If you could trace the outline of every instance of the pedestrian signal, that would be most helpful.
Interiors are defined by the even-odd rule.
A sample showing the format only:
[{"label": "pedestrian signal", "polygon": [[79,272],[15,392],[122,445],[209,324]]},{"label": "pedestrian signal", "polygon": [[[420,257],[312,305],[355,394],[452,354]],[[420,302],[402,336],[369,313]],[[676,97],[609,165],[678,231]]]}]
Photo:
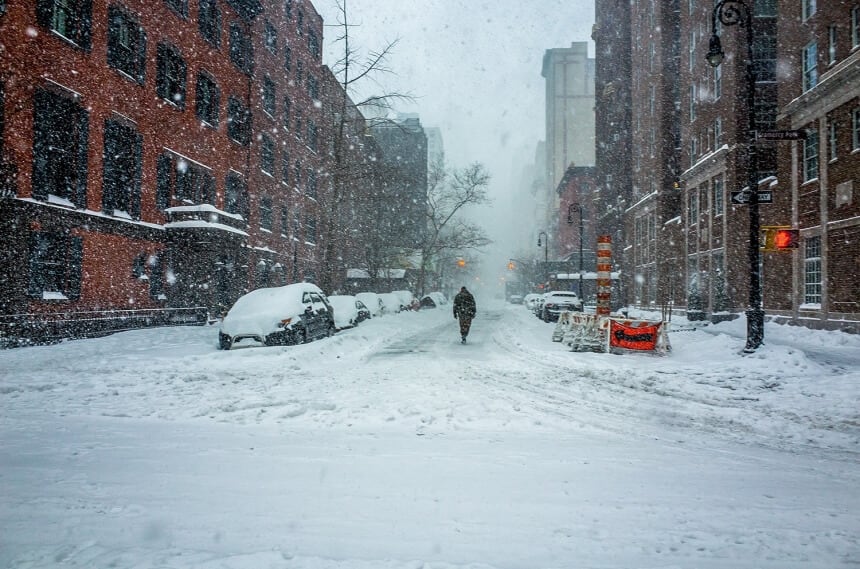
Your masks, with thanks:
[{"label": "pedestrian signal", "polygon": [[797,249],[800,243],[799,234],[799,230],[783,226],[770,226],[761,228],[761,249],[768,252],[781,251],[789,251]]}]

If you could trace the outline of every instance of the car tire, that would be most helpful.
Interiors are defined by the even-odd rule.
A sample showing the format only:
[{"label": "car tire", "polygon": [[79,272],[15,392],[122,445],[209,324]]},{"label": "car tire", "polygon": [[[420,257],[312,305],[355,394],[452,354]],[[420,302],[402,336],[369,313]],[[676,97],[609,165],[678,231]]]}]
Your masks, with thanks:
[{"label": "car tire", "polygon": [[326,337],[330,337],[334,335],[336,332],[335,327],[333,323],[329,323],[329,324],[326,331]]},{"label": "car tire", "polygon": [[228,350],[232,347],[232,342],[229,336],[223,333],[219,333],[219,341],[218,348],[221,350]]},{"label": "car tire", "polygon": [[304,344],[308,342],[307,330],[303,327],[296,327],[293,331],[294,339],[294,345]]}]

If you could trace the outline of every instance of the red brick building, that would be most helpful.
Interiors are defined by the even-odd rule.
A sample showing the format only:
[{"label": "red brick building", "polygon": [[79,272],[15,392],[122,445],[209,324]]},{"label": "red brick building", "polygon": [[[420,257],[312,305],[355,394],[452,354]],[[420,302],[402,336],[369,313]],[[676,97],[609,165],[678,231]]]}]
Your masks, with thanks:
[{"label": "red brick building", "polygon": [[7,331],[26,323],[37,328],[32,335],[64,335],[65,321],[89,320],[96,327],[115,328],[117,316],[139,323],[196,317],[180,309],[218,312],[248,289],[316,277],[319,273],[319,206],[326,166],[321,88],[323,21],[309,0],[28,0],[0,6],[0,245],[0,314]]}]

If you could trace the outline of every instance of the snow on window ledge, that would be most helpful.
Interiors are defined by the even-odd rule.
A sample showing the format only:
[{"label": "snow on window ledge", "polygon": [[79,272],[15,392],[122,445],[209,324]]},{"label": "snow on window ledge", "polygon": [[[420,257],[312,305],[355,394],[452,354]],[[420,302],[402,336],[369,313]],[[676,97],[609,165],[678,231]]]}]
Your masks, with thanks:
[{"label": "snow on window ledge", "polygon": [[799,306],[800,311],[801,310],[821,310],[821,304],[819,303],[804,303]]},{"label": "snow on window ledge", "polygon": [[67,199],[53,194],[49,194],[46,201],[51,204],[58,205],[71,208],[76,210],[76,205],[71,201]]},{"label": "snow on window ledge", "polygon": [[56,291],[42,291],[42,300],[69,300],[62,292]]}]

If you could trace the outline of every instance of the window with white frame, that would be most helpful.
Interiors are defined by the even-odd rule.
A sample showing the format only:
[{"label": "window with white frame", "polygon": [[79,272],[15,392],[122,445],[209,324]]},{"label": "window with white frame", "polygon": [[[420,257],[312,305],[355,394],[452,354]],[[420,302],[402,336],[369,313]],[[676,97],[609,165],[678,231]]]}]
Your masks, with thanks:
[{"label": "window with white frame", "polygon": [[801,0],[802,8],[802,20],[804,21],[814,15],[816,11],[816,0]]},{"label": "window with white frame", "polygon": [[802,49],[802,64],[803,92],[811,89],[817,85],[818,76],[817,65],[817,42],[812,42]]},{"label": "window with white frame", "polygon": [[694,121],[696,117],[696,88],[695,84],[689,86],[689,106],[690,122]]},{"label": "window with white frame", "polygon": [[819,153],[818,134],[816,130],[811,130],[804,141],[803,148],[803,181],[807,182],[812,180],[818,178],[818,163]]},{"label": "window with white frame", "polygon": [[804,304],[820,305],[822,300],[821,246],[821,240],[820,236],[809,237],[805,240],[804,259]]}]

